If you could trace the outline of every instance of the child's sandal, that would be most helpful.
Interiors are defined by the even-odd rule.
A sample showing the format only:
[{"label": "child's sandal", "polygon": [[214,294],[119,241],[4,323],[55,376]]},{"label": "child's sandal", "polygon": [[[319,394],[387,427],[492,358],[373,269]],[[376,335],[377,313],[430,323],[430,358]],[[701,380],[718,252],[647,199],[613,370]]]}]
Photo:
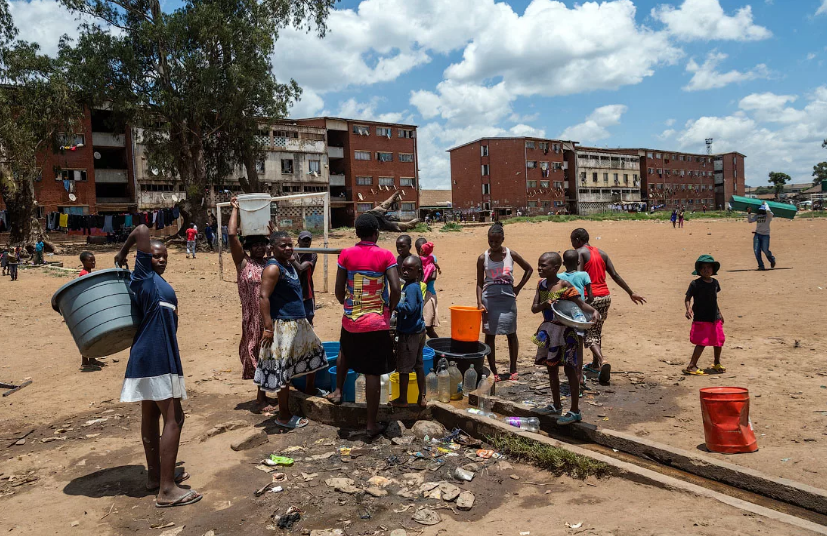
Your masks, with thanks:
[{"label": "child's sandal", "polygon": [[726,372],[726,367],[719,363],[717,364],[713,364],[711,368],[716,372],[718,373],[722,373]]},{"label": "child's sandal", "polygon": [[693,371],[688,368],[682,370],[684,371],[682,371],[684,375],[706,375],[706,373],[702,370],[696,367]]}]

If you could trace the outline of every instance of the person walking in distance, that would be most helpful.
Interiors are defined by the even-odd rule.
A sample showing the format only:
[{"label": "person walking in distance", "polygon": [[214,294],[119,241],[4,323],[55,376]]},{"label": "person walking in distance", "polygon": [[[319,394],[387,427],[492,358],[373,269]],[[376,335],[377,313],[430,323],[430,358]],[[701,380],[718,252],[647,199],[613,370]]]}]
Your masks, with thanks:
[{"label": "person walking in distance", "polygon": [[196,256],[196,248],[197,232],[197,228],[194,223],[189,226],[191,227],[186,230],[186,244],[187,258],[190,258],[190,255],[192,255],[193,260]]},{"label": "person walking in distance", "polygon": [[756,215],[752,215],[751,207],[747,209],[749,223],[756,223],[753,242],[754,253],[758,263],[758,270],[762,272],[765,268],[762,256],[762,251],[770,262],[770,267],[774,269],[776,265],[776,259],[770,251],[770,224],[774,216],[769,206],[765,202],[757,211]]},{"label": "person walking in distance", "polygon": [[616,271],[610,258],[605,252],[589,245],[589,233],[584,228],[578,228],[571,232],[571,245],[578,252],[579,260],[579,270],[587,272],[591,280],[591,298],[590,303],[600,314],[600,319],[586,332],[585,345],[592,351],[593,357],[592,364],[584,367],[584,371],[598,374],[598,379],[601,384],[607,385],[610,381],[611,365],[605,361],[602,351],[602,330],[611,302],[611,295],[605,280],[607,272],[620,287],[627,292],[632,301],[636,304],[646,303],[645,298],[635,293]]}]

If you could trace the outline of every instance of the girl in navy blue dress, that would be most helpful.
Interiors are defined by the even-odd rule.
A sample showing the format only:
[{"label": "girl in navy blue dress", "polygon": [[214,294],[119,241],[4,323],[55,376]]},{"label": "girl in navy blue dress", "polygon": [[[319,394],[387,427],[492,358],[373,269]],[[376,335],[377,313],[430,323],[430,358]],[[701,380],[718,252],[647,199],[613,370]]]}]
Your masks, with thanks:
[{"label": "girl in navy blue dress", "polygon": [[[134,300],[143,317],[133,342],[121,395],[121,402],[142,402],[141,434],[147,462],[148,479],[147,490],[158,490],[156,506],[160,508],[188,505],[199,501],[203,497],[198,492],[179,487],[178,484],[190,476],[185,472],[174,474],[184,416],[180,400],[187,398],[177,340],[178,304],[174,290],[162,277],[167,265],[168,254],[165,245],[157,240],[150,240],[149,229],[143,224],[134,229],[115,258],[116,266],[126,266],[128,253],[134,244],[137,250],[135,265],[131,278],[130,288],[134,294]],[[164,421],[163,432],[159,429],[159,421],[162,416]]]}]

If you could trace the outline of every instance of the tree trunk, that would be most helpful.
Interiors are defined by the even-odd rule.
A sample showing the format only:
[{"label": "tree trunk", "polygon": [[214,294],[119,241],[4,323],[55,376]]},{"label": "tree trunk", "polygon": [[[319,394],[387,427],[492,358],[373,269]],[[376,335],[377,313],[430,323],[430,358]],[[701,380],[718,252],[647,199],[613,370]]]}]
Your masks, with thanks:
[{"label": "tree trunk", "polygon": [[9,246],[25,246],[31,243],[32,222],[35,212],[35,200],[32,176],[15,179],[10,170],[4,170],[0,180],[0,193],[5,203],[7,211],[7,221],[10,228]]},{"label": "tree trunk", "polygon": [[262,193],[262,189],[257,170],[256,169],[256,155],[252,152],[245,152],[242,156],[243,163],[246,171],[246,181],[240,180],[240,185],[245,193]]}]

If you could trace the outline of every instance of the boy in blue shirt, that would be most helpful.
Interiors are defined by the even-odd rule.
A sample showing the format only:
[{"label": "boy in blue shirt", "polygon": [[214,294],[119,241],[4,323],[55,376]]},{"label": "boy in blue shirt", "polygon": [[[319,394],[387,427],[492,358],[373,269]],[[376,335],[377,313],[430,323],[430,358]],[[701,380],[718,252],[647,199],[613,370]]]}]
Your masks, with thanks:
[{"label": "boy in blue shirt", "polygon": [[407,401],[409,376],[410,372],[416,372],[417,384],[419,392],[418,404],[421,408],[426,406],[425,397],[425,381],[423,357],[423,353],[426,337],[423,316],[423,298],[419,281],[422,268],[420,258],[412,255],[406,258],[400,267],[401,277],[405,284],[399,302],[396,307],[397,317],[396,331],[397,339],[396,369],[399,374],[399,382],[400,392],[399,397],[389,403],[395,407],[407,407]]},{"label": "boy in blue shirt", "polygon": [[564,252],[562,259],[566,272],[558,274],[559,279],[567,281],[578,290],[578,291],[584,302],[591,303],[591,280],[589,274],[584,271],[578,271],[579,256],[576,250],[571,249]]}]

